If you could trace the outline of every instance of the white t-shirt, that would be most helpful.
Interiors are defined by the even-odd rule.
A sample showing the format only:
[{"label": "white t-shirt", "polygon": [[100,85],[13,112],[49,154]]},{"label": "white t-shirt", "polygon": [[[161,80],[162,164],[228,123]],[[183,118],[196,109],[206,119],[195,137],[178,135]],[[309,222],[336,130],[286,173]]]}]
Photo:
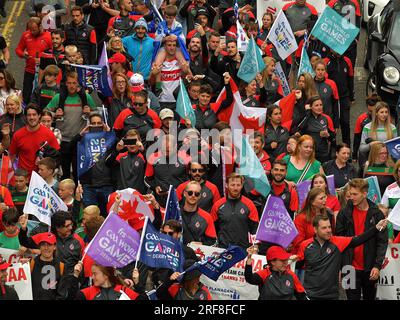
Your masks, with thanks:
[{"label": "white t-shirt", "polygon": [[159,97],[159,102],[176,102],[175,98],[173,95],[174,90],[179,86],[179,81],[181,77],[181,69],[179,65],[178,61],[175,57],[173,60],[165,60],[162,65],[161,72],[161,87],[162,91]]}]

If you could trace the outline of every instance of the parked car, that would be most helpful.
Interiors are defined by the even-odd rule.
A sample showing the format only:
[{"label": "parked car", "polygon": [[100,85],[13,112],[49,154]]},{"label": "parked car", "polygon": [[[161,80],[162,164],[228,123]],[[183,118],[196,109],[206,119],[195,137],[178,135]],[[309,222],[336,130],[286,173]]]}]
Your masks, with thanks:
[{"label": "parked car", "polygon": [[369,78],[367,84],[367,92],[372,90],[376,92],[390,105],[392,115],[397,116],[397,112],[400,118],[400,109],[396,110],[398,105],[400,89],[400,9],[400,0],[391,0],[380,13],[370,18],[367,27],[365,66],[369,71]]},{"label": "parked car", "polygon": [[389,1],[390,0],[361,0],[362,20],[365,24],[368,23],[369,19],[376,14],[380,13]]}]

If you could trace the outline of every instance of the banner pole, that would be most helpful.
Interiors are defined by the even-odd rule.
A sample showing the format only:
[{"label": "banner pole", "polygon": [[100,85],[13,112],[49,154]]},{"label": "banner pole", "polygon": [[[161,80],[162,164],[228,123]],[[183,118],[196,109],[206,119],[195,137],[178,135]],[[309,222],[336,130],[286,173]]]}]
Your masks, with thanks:
[{"label": "banner pole", "polygon": [[135,264],[135,270],[137,267],[137,265],[140,258],[141,253],[142,245],[146,231],[149,217],[145,216],[145,221],[144,226],[142,230],[141,238],[139,248],[136,259]]}]

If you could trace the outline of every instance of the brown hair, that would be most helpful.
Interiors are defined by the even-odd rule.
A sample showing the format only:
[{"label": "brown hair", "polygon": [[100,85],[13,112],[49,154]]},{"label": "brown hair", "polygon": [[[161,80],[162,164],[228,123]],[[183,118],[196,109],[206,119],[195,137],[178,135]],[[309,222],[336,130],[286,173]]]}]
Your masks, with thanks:
[{"label": "brown hair", "polygon": [[9,71],[5,70],[0,70],[0,75],[1,73],[4,75],[5,81],[5,87],[6,91],[10,91],[11,89],[16,90],[16,84],[15,80],[13,76]]},{"label": "brown hair", "polygon": [[307,73],[303,73],[299,75],[299,78],[303,76],[305,80],[305,88],[303,89],[302,90],[305,95],[305,98],[308,99],[319,94],[315,86],[315,82],[311,74]]},{"label": "brown hair", "polygon": [[177,8],[175,5],[167,5],[165,8],[165,12],[164,10],[165,15],[172,16],[176,16],[177,14],[178,9]]},{"label": "brown hair", "polygon": [[105,267],[95,262],[92,264],[101,270],[100,271],[108,278],[113,288],[114,287],[117,285],[121,285],[125,287],[126,286],[122,278],[118,275],[117,274],[117,270],[112,267]]},{"label": "brown hair", "polygon": [[369,135],[372,139],[377,140],[377,130],[379,125],[379,121],[377,115],[378,111],[385,108],[388,110],[388,116],[384,124],[383,125],[387,136],[387,140],[393,139],[393,135],[391,127],[390,114],[390,110],[389,106],[386,102],[380,101],[376,103],[376,108],[374,112],[373,117],[371,124],[371,129]]},{"label": "brown hair", "polygon": [[113,88],[112,86],[112,91],[114,98],[119,98],[116,88],[116,78],[119,77],[123,78],[126,84],[125,91],[126,92],[124,92],[128,99],[131,99],[133,95],[132,94],[131,86],[128,78],[124,73],[118,72],[114,74],[113,74],[112,78]]},{"label": "brown hair", "polygon": [[[325,190],[324,190],[320,188],[312,188],[308,194],[303,206],[303,207],[299,213],[299,214],[303,214],[302,213],[306,215],[306,220],[307,222],[311,222],[314,215],[315,214],[312,209],[312,204],[316,198],[318,196],[322,193],[326,194]],[[326,208],[325,206],[322,210],[323,211],[322,215],[327,217],[327,213]]]},{"label": "brown hair", "polygon": [[315,179],[319,177],[323,178],[323,179],[325,182],[325,192],[328,196],[330,194],[328,184],[327,178],[325,174],[318,173],[314,175],[311,181],[311,188],[313,188],[314,183]]},{"label": "brown hair", "polygon": [[400,160],[397,160],[396,164],[395,162],[394,171],[394,176],[397,181],[400,180],[400,178],[398,174],[398,170],[400,167]]},{"label": "brown hair", "polygon": [[[388,151],[387,149],[388,149],[384,142],[376,142],[372,144],[371,143],[370,152],[368,158],[368,166],[372,166],[375,162],[379,155],[379,152],[384,148]],[[390,156],[389,151],[388,154],[388,158],[386,162],[386,165],[390,167],[395,165],[394,164],[392,159]]]},{"label": "brown hair", "polygon": [[105,218],[99,215],[92,215],[90,218],[85,220],[85,229],[88,240],[92,240],[100,228],[103,223],[105,219]]},{"label": "brown hair", "polygon": [[59,68],[55,65],[48,65],[44,70],[44,76],[50,75],[51,76],[58,76],[59,72]]},{"label": "brown hair", "polygon": [[349,184],[348,182],[349,188],[354,188],[361,191],[362,192],[368,192],[369,185],[368,184],[367,180],[360,178],[355,178],[351,180],[350,179]]},{"label": "brown hair", "polygon": [[319,226],[319,222],[322,221],[330,221],[329,217],[328,216],[324,216],[318,215],[313,218],[312,223],[313,227],[318,228]]},{"label": "brown hair", "polygon": [[37,165],[43,165],[47,167],[48,169],[53,171],[54,172],[57,166],[56,162],[53,158],[47,157],[44,158],[38,161]]},{"label": "brown hair", "polygon": [[244,183],[245,178],[241,175],[237,174],[239,173],[233,172],[227,176],[226,183],[228,184],[230,180],[239,179],[240,179],[242,184]]}]

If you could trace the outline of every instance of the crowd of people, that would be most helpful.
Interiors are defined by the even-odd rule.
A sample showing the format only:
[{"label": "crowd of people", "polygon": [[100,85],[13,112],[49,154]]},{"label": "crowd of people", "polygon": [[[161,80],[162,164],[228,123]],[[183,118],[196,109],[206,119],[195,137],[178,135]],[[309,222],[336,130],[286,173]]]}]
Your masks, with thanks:
[{"label": "crowd of people", "polygon": [[[143,194],[156,215],[154,227],[175,239],[182,239],[185,257],[184,269],[188,269],[199,259],[188,244],[193,243],[225,248],[235,244],[248,251],[244,280],[258,287],[260,300],[294,299],[324,300],[328,299],[375,300],[377,282],[388,244],[400,242],[399,231],[385,219],[400,197],[400,160],[395,162],[384,142],[398,136],[397,117],[391,113],[391,107],[374,93],[365,98],[365,111],[357,119],[353,138],[350,128],[350,111],[355,100],[354,69],[357,52],[356,39],[342,56],[313,36],[309,36],[307,50],[316,76],[303,72],[298,75],[302,47],[318,17],[317,10],[305,0],[295,0],[282,7],[300,48],[283,61],[267,36],[277,15],[266,11],[257,22],[256,1],[238,1],[238,7],[233,0],[166,0],[159,6],[143,0],[76,0],[74,6],[65,0],[49,1],[35,0],[27,26],[15,50],[21,69],[9,70],[10,54],[4,39],[0,37],[3,66],[0,70],[0,114],[2,166],[8,156],[14,168],[13,179],[0,187],[0,248],[18,250],[21,257],[28,253],[36,255],[30,262],[33,300],[118,300],[123,294],[133,300],[149,299],[148,292],[154,290],[159,300],[209,300],[213,297],[200,279],[201,273],[194,269],[182,275],[171,270],[149,268],[139,260],[119,269],[103,266],[82,253],[109,215],[109,197],[114,191],[132,188]],[[255,245],[249,236],[256,233],[266,200],[256,189],[251,180],[237,172],[239,155],[233,140],[233,128],[220,117],[238,99],[231,86],[233,82],[237,85],[244,107],[264,108],[267,120],[261,129],[250,134],[248,140],[270,181],[270,194],[281,198],[298,231],[298,235],[287,249],[265,241]],[[51,228],[38,222],[35,216],[23,211],[33,170],[37,172],[68,207],[68,211],[56,211],[51,218]],[[79,166],[77,143],[91,132],[114,132],[117,140],[88,171],[78,176]],[[265,67],[250,83],[244,81],[237,75],[245,54],[238,48],[237,20],[249,38],[253,37],[262,54]],[[87,88],[80,82],[76,65],[95,65],[100,63],[104,45],[107,51],[112,96]],[[282,122],[283,106],[273,104],[285,96],[280,79],[274,74],[277,62],[281,65],[296,99],[291,125]],[[162,222],[170,185],[176,189],[183,221],[170,220]],[[179,115],[176,109],[182,80],[195,113],[195,124]],[[13,287],[6,285],[8,261],[0,261],[0,299],[19,299]],[[358,25],[361,19],[358,0],[331,0],[326,3],[344,17],[343,5],[354,7]],[[355,286],[345,290],[341,289],[340,271],[343,266],[353,266],[356,271]],[[368,183],[365,178],[376,175],[382,197],[380,204],[368,199]],[[54,5],[56,12],[55,28],[45,28],[43,8],[48,4]],[[252,269],[252,254],[266,255],[268,264],[255,274]],[[296,185],[311,179],[311,189],[301,206]],[[23,71],[23,84],[19,89],[13,75]],[[328,175],[334,176],[335,194],[328,187]],[[296,272],[289,270],[288,261],[296,261]],[[50,282],[43,281],[50,269],[54,271]],[[144,224],[131,224],[141,233]],[[30,221],[39,224],[30,231]],[[216,138],[203,132],[217,132]],[[223,91],[226,99],[217,99]]]}]

